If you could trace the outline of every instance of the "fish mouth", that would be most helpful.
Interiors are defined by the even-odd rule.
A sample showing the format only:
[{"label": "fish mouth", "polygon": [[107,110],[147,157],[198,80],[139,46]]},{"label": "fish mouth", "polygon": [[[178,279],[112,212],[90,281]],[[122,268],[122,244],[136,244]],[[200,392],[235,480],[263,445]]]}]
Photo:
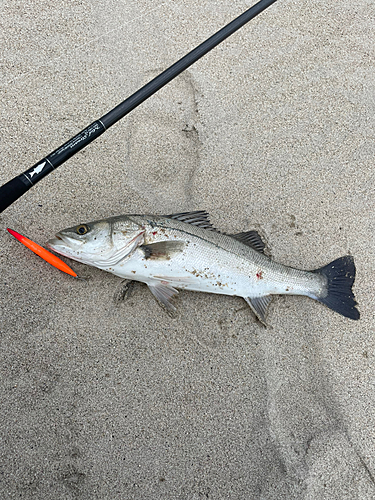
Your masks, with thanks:
[{"label": "fish mouth", "polygon": [[51,245],[55,244],[59,245],[57,244],[61,243],[59,244],[63,243],[63,239],[57,234],[56,233],[55,237],[47,241],[46,245],[50,247]]},{"label": "fish mouth", "polygon": [[60,233],[57,233],[54,238],[51,239],[47,241],[46,245],[47,247],[60,253],[62,248],[67,249],[72,249],[73,243],[75,246],[80,243],[79,241],[74,238],[64,235]]},{"label": "fish mouth", "polygon": [[52,249],[53,251],[55,246],[59,246],[59,242],[62,242],[61,238],[58,238],[56,237],[51,239],[46,242],[46,246],[51,249]]},{"label": "fish mouth", "polygon": [[53,241],[62,242],[68,244],[73,242],[76,244],[81,242],[77,239],[76,238],[65,235],[60,232],[59,232],[55,234],[55,237],[49,240],[48,240],[47,244]]}]

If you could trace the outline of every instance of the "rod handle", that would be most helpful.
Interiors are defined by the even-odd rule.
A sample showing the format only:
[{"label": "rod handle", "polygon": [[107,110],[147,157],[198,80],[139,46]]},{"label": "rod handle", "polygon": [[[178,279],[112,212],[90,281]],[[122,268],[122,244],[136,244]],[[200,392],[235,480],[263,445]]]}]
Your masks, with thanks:
[{"label": "rod handle", "polygon": [[32,184],[27,185],[26,183],[21,180],[22,174],[21,174],[0,187],[0,212],[2,212],[15,201],[19,198],[32,187]]},{"label": "rod handle", "polygon": [[105,127],[101,121],[97,120],[84,129],[75,136],[30,168],[7,183],[0,187],[0,213],[4,210],[27,191],[40,180],[51,172],[99,136],[104,133]]}]

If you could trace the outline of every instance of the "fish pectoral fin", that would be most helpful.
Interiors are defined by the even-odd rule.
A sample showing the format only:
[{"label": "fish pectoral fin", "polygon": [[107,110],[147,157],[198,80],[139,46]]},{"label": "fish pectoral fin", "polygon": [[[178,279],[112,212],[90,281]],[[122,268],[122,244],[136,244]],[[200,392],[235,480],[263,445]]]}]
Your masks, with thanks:
[{"label": "fish pectoral fin", "polygon": [[141,246],[140,248],[144,253],[146,260],[168,260],[172,257],[183,251],[185,245],[184,241],[178,240],[176,241],[163,241]]},{"label": "fish pectoral fin", "polygon": [[176,312],[177,309],[173,303],[172,299],[178,295],[178,291],[170,285],[166,283],[153,282],[147,284],[151,292],[154,296],[166,310],[170,315]]},{"label": "fish pectoral fin", "polygon": [[254,231],[243,232],[235,234],[230,234],[228,235],[237,240],[259,252],[264,253],[264,249],[267,247],[257,231],[253,230]]},{"label": "fish pectoral fin", "polygon": [[266,317],[267,309],[272,299],[272,295],[268,295],[266,296],[256,297],[250,298],[252,297],[244,297],[244,299],[250,307],[258,319],[267,327],[266,321]]}]

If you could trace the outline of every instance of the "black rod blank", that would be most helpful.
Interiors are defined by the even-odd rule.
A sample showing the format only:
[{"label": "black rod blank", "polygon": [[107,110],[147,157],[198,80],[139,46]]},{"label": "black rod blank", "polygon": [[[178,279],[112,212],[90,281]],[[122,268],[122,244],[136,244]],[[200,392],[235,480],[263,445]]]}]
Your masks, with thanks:
[{"label": "black rod blank", "polygon": [[59,166],[102,134],[110,127],[155,93],[208,52],[276,1],[277,0],[261,0],[256,4],[197,47],[128,98],[99,119],[94,122],[57,149],[30,168],[7,183],[0,187],[0,213],[4,210],[21,196],[40,180]]}]

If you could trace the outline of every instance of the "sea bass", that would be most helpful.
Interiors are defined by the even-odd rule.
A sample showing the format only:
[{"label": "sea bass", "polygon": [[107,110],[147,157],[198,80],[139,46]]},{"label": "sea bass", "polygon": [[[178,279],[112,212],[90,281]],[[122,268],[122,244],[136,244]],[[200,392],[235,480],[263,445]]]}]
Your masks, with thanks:
[{"label": "sea bass", "polygon": [[201,211],[164,216],[152,215],[123,215],[79,225],[59,232],[54,239],[48,241],[47,246],[59,254],[130,280],[145,282],[156,298],[170,311],[175,311],[172,298],[182,289],[243,297],[258,318],[265,324],[267,307],[273,295],[303,295],[315,299],[342,315],[355,320],[360,319],[352,289],[355,277],[355,266],[352,256],[344,256],[321,268],[311,271],[298,270],[275,262],[264,253],[265,246],[256,230],[237,234],[222,234],[211,225],[207,212]]}]

